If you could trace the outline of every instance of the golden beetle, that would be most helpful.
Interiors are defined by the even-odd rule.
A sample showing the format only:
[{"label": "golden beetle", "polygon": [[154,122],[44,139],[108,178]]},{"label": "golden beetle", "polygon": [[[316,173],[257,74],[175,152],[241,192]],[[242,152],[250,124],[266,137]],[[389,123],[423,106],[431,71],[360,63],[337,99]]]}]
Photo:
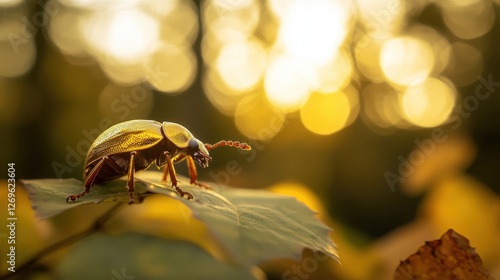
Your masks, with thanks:
[{"label": "golden beetle", "polygon": [[73,201],[84,196],[94,184],[128,175],[127,188],[129,195],[129,204],[134,203],[134,172],[147,169],[154,161],[157,167],[165,166],[162,180],[166,181],[170,175],[172,185],[181,196],[186,196],[190,199],[194,198],[190,193],[182,191],[177,185],[178,181],[175,173],[174,164],[186,159],[191,183],[203,187],[208,187],[196,181],[197,175],[195,161],[201,166],[205,168],[212,159],[209,155],[209,151],[218,147],[225,146],[235,147],[244,150],[252,149],[248,144],[235,141],[222,140],[214,144],[204,144],[193,136],[190,131],[181,125],[170,122],[159,122],[151,120],[132,120],[117,124],[109,128],[97,137],[89,149],[84,166],[84,190],[80,193],[67,196],[66,201]]}]

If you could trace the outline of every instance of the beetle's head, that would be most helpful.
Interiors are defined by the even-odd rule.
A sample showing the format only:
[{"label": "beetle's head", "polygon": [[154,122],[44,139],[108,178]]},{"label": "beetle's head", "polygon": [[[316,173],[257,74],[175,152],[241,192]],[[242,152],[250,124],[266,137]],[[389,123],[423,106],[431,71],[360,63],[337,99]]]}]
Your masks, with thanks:
[{"label": "beetle's head", "polygon": [[213,160],[212,159],[209,155],[209,153],[205,146],[202,142],[197,139],[193,137],[189,142],[187,149],[188,154],[201,166],[205,168],[208,167],[209,161]]}]

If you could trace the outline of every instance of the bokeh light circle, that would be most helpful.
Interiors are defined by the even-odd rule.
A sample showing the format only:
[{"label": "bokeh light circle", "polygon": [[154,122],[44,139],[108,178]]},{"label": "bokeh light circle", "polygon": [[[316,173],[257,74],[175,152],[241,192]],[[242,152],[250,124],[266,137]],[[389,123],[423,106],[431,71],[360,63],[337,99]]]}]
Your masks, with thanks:
[{"label": "bokeh light circle", "polygon": [[242,99],[238,104],[235,111],[235,122],[236,126],[241,133],[250,138],[264,141],[273,138],[281,129],[285,120],[285,115],[283,111],[277,109],[269,103],[267,99],[261,95],[255,94]]},{"label": "bokeh light circle", "polygon": [[436,78],[429,78],[421,82],[408,87],[401,97],[400,101],[405,118],[410,122],[421,127],[434,127],[440,125],[446,121],[450,115],[455,105],[455,89],[448,83]]},{"label": "bokeh light circle", "polygon": [[314,133],[322,135],[328,135],[336,132],[344,128],[348,121],[351,111],[351,104],[347,95],[343,92],[335,92],[327,94],[312,93],[308,100],[301,109],[300,112],[301,121],[307,129]]},{"label": "bokeh light circle", "polygon": [[388,80],[388,81],[398,85],[407,86],[423,80],[429,76],[434,66],[434,56],[433,51],[428,43],[420,39],[407,36],[397,37],[389,40],[383,45],[380,56],[380,62],[383,72]]},{"label": "bokeh light circle", "polygon": [[248,91],[255,87],[260,81],[263,75],[266,65],[266,52],[262,45],[256,41],[239,41],[231,43],[225,44],[220,51],[219,55],[216,62],[216,66],[223,80],[227,85],[235,90],[242,91]]},{"label": "bokeh light circle", "polygon": [[172,95],[183,91],[191,85],[196,75],[197,63],[194,53],[187,45],[172,45],[164,43],[149,57],[145,64],[145,80],[163,93]]},{"label": "bokeh light circle", "polygon": [[334,56],[337,50],[344,40],[347,33],[347,21],[349,13],[344,8],[338,1],[330,0],[313,0],[315,1],[296,0],[291,3],[286,13],[282,19],[282,24],[279,32],[280,39],[287,51],[293,56],[308,62],[315,64],[320,64]]},{"label": "bokeh light circle", "polygon": [[308,67],[299,61],[289,56],[282,55],[271,60],[265,75],[264,85],[266,92],[266,94],[271,103],[277,107],[293,111],[297,109],[306,101],[311,89],[313,86],[313,76],[314,70]]}]

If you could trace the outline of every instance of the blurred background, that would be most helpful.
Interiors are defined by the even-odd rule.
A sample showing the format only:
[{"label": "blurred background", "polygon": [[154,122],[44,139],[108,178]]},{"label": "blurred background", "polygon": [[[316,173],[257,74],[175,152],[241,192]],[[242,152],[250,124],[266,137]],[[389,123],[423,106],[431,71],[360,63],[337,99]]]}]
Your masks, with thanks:
[{"label": "blurred background", "polygon": [[[500,278],[500,184],[498,178],[500,167],[500,53],[499,0],[423,0],[417,1],[383,0],[223,0],[201,1],[179,0],[60,0],[40,1],[0,0],[0,162],[16,162],[17,178],[82,178],[83,161],[93,139],[112,124],[132,119],[147,119],[176,122],[186,126],[199,140],[212,143],[222,139],[248,142],[254,149],[247,153],[220,149],[212,152],[213,160],[209,169],[199,170],[199,178],[242,188],[265,188],[296,196],[319,212],[322,219],[336,230],[333,234],[343,265],[331,264],[314,274],[319,280],[325,275],[342,279],[375,279],[367,276],[379,275],[382,279],[426,240],[436,239],[450,227],[470,239],[490,271]],[[265,269],[271,279],[281,279],[282,265],[272,265]],[[185,166],[178,166],[178,172],[187,174]],[[236,161],[237,173],[228,171]]]}]

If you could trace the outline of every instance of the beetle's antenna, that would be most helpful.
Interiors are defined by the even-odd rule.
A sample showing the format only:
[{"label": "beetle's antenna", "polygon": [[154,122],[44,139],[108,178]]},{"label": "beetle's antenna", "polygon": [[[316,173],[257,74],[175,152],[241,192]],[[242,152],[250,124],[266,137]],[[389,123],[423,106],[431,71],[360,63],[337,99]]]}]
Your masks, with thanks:
[{"label": "beetle's antenna", "polygon": [[251,146],[246,143],[243,143],[238,141],[234,141],[228,140],[229,141],[223,140],[213,144],[205,143],[204,145],[207,150],[209,150],[209,151],[219,147],[223,147],[225,146],[238,148],[244,150],[251,150]]}]

